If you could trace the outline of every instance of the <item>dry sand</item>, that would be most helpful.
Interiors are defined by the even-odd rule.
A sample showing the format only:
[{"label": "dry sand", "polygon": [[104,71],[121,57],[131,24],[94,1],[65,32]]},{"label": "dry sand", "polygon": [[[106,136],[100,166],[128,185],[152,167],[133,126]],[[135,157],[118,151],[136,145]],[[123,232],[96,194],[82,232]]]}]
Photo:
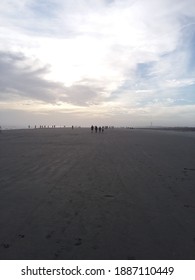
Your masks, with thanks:
[{"label": "dry sand", "polygon": [[0,259],[172,259],[195,259],[195,132],[175,132],[169,131],[114,129],[107,130],[102,134],[91,133],[89,129],[57,129],[48,129],[3,131],[0,135]]}]

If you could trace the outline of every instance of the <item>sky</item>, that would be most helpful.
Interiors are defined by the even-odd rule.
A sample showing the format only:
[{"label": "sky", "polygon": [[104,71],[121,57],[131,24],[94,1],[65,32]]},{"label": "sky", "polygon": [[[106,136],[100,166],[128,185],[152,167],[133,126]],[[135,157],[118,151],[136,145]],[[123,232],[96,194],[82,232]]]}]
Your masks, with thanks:
[{"label": "sky", "polygon": [[195,126],[195,0],[1,0],[0,11],[0,124],[3,128],[7,126],[62,125],[79,125],[83,126],[98,125],[131,126],[160,126]]}]

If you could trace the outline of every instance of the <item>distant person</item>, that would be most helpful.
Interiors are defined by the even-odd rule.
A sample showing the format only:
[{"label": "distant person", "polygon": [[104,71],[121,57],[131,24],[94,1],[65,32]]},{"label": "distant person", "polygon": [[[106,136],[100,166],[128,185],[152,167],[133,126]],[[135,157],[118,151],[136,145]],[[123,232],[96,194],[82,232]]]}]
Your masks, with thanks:
[{"label": "distant person", "polygon": [[102,129],[100,125],[99,130],[99,132],[100,134]]},{"label": "distant person", "polygon": [[96,125],[95,127],[95,133],[96,131],[96,134],[98,129]]},{"label": "distant person", "polygon": [[91,129],[91,133],[93,133],[94,127],[92,124]]},{"label": "distant person", "polygon": [[72,129],[73,131],[74,127],[72,124]]},{"label": "distant person", "polygon": [[102,134],[104,131],[104,127],[102,127]]}]

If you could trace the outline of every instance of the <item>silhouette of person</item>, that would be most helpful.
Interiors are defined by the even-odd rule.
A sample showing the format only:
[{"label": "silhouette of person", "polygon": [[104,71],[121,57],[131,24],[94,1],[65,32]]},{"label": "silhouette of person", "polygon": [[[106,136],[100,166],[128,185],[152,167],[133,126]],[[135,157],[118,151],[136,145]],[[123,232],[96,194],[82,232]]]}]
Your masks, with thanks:
[{"label": "silhouette of person", "polygon": [[96,125],[95,127],[95,133],[96,131],[96,134],[98,129]]},{"label": "silhouette of person", "polygon": [[104,131],[104,127],[102,127],[102,134]]},{"label": "silhouette of person", "polygon": [[92,124],[91,129],[92,134],[93,133],[94,127]]},{"label": "silhouette of person", "polygon": [[101,125],[99,128],[99,133],[101,133]]}]

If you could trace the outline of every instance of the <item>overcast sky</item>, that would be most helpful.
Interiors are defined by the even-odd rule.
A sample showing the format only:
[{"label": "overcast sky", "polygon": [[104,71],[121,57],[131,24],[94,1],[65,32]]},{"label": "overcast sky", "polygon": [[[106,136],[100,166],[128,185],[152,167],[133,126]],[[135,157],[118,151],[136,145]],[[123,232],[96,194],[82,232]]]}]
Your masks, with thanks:
[{"label": "overcast sky", "polygon": [[93,124],[104,125],[127,126],[152,125],[178,125],[195,126],[195,0],[25,0],[1,0],[0,11],[0,125],[53,125],[79,125],[84,126]]}]

